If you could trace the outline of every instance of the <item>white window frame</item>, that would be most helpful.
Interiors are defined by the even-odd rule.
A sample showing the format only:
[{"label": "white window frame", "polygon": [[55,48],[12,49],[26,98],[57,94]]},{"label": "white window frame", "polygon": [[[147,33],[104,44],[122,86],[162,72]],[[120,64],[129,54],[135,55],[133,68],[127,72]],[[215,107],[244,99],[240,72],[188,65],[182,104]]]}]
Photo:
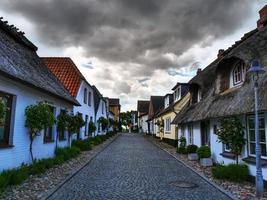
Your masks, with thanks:
[{"label": "white window frame", "polygon": [[169,98],[169,96],[166,96],[165,99],[165,107],[166,109],[169,105],[169,101],[170,103]]},{"label": "white window frame", "polygon": [[175,91],[174,94],[174,96],[175,102],[180,100],[181,96],[181,86],[178,86]]},{"label": "white window frame", "polygon": [[188,127],[188,144],[191,144],[189,145],[194,144],[194,137],[193,128],[193,124],[189,124]]},{"label": "white window frame", "polygon": [[244,81],[245,77],[245,64],[240,61],[238,62],[234,65],[234,67],[232,71],[232,75],[233,87],[241,85]]},{"label": "white window frame", "polygon": [[170,133],[171,131],[171,118],[169,117],[165,119],[165,131],[166,133]]},{"label": "white window frame", "polygon": [[[252,154],[251,152],[251,148],[250,144],[253,143],[257,143],[254,141],[252,142],[250,138],[250,130],[255,131],[255,126],[252,130],[249,126],[249,121],[250,119],[254,119],[255,117],[255,115],[248,115],[246,121],[247,119],[247,128],[248,144],[248,155],[254,157],[256,156],[256,152],[255,153],[255,154]],[[264,114],[259,114],[259,121],[262,117],[263,118],[264,124],[264,129],[260,128],[259,129],[259,133],[262,130],[264,130],[265,138],[265,142],[260,142],[260,144],[265,144],[265,146],[266,156],[261,156],[261,157],[266,159],[267,157],[267,141],[266,134],[267,136],[266,131],[266,118]],[[255,148],[255,152],[256,150]],[[255,139],[256,141],[256,138]]]}]

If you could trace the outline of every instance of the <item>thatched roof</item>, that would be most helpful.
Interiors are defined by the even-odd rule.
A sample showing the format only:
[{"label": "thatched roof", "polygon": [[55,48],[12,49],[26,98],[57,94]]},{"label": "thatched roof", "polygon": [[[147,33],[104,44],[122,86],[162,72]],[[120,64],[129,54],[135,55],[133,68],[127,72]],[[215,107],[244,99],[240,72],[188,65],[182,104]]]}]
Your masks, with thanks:
[{"label": "thatched roof", "polygon": [[42,61],[39,57],[36,52],[37,48],[24,36],[22,32],[18,32],[16,28],[12,26],[7,25],[7,23],[0,20],[0,55],[1,59],[0,68],[1,75],[21,83],[30,87],[49,94],[61,99],[67,101],[72,104],[79,105],[79,104],[69,93],[60,82],[50,71]]},{"label": "thatched roof", "polygon": [[[228,68],[227,60],[234,58],[238,58],[244,61],[248,66],[253,59],[260,59],[265,70],[267,71],[267,27],[263,27],[262,29],[252,31],[247,34],[223,53],[223,57],[217,59],[213,62],[197,75],[189,81],[190,84],[197,84],[202,88],[203,92],[202,100],[195,104],[185,107],[176,117],[172,123],[184,123],[228,116],[239,115],[247,113],[254,113],[254,93],[252,75],[247,74],[244,82],[242,86],[237,88],[232,88],[220,94],[215,94],[216,70],[220,67]],[[267,86],[267,72],[259,77],[259,110],[267,110],[267,94],[266,90]]]}]

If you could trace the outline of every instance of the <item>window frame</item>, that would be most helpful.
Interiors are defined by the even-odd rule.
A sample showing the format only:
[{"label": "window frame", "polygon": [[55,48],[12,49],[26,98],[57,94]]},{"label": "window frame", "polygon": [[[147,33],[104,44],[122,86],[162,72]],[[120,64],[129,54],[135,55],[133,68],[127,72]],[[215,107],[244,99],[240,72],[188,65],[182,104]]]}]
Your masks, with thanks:
[{"label": "window frame", "polygon": [[[166,134],[167,133],[171,133],[171,118],[169,117],[165,119],[165,127],[164,125],[165,129]],[[167,128],[168,128],[168,129],[167,130]]]},{"label": "window frame", "polygon": [[87,92],[87,88],[84,88],[84,93],[83,98],[84,96],[83,100],[84,104],[87,104],[87,96],[88,96]]},{"label": "window frame", "polygon": [[[43,131],[44,135],[43,136],[43,143],[50,143],[54,142],[54,125],[50,126],[52,127],[46,127]],[[52,105],[48,105],[52,112],[55,117],[56,106],[55,108],[53,105]],[[50,132],[48,136],[47,135],[47,131],[49,131]]]},{"label": "window frame", "polygon": [[91,91],[88,91],[88,106],[91,106],[91,102],[92,96]]},{"label": "window frame", "polygon": [[[255,141],[251,142],[250,135],[250,130],[254,131],[255,133],[255,127],[252,129],[250,129],[249,125],[249,121],[250,119],[254,119],[253,121],[255,121],[255,116],[256,115],[249,115],[246,117],[246,121],[247,127],[246,126],[247,135],[247,139],[248,155],[252,157],[256,157],[256,146],[255,148],[255,154],[251,153],[251,143],[254,143],[256,145],[256,135],[255,137]],[[263,118],[264,126],[265,141],[263,142],[261,142],[259,143],[265,145],[265,150],[266,154],[264,157],[261,153],[261,158],[266,159],[267,159],[267,140],[266,135],[267,137],[266,130],[266,117],[264,113],[259,113],[259,121],[262,117]],[[260,130],[264,130],[259,127],[259,132],[260,134]]]},{"label": "window frame", "polygon": [[175,102],[180,100],[181,98],[181,86],[178,86],[175,91],[174,94],[174,98]]},{"label": "window frame", "polygon": [[194,137],[193,128],[193,124],[189,124],[188,127],[188,144],[192,145],[193,143],[194,145]]},{"label": "window frame", "polygon": [[[237,62],[234,66],[232,71],[232,75],[233,87],[241,85],[244,82],[245,78],[245,73],[246,69],[245,68],[245,64],[242,62],[241,61]],[[235,71],[239,68],[240,66],[240,70],[239,71]],[[241,80],[237,80],[237,77],[241,78],[239,79]],[[236,74],[237,73],[239,74]]]},{"label": "window frame", "polygon": [[7,100],[7,106],[6,113],[8,109],[8,114],[6,114],[3,126],[4,126],[3,137],[3,139],[0,139],[0,147],[12,146],[11,145],[12,127],[12,118],[14,114],[13,112],[14,106],[14,95],[1,91],[0,92],[0,97],[2,98],[6,98]]}]

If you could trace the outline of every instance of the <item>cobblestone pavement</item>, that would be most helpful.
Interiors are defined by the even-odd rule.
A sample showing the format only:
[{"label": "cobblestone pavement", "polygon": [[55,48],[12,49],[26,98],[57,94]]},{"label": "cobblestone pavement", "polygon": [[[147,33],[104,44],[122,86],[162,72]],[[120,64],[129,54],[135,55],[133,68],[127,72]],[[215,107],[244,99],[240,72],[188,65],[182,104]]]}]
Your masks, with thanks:
[{"label": "cobblestone pavement", "polygon": [[[98,200],[112,199],[116,200],[137,199],[143,199],[147,200],[160,199],[164,200],[171,199],[191,199],[199,199],[203,200],[216,199],[221,200],[230,198],[211,185],[199,176],[183,165],[167,153],[152,144],[141,136],[132,134],[124,134],[119,137],[115,141],[96,157],[84,168],[52,195],[49,199],[56,199],[60,200],[65,199],[89,199]],[[197,184],[197,187],[191,188],[177,187],[178,182],[184,182]]]}]

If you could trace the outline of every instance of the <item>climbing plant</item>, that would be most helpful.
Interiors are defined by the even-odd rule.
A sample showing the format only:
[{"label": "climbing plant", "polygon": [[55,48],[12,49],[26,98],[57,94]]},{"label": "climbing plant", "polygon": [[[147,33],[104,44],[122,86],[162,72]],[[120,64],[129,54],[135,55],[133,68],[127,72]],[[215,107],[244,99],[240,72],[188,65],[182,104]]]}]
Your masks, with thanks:
[{"label": "climbing plant", "polygon": [[29,131],[30,143],[30,149],[29,147],[31,159],[33,161],[34,159],[32,149],[32,145],[35,138],[39,135],[41,131],[47,127],[51,127],[55,122],[55,118],[52,111],[50,109],[49,105],[45,103],[39,103],[35,105],[31,105],[27,107],[26,106],[25,113],[26,119],[25,123],[25,127],[27,127]]},{"label": "climbing plant", "polygon": [[217,132],[218,136],[218,142],[222,142],[223,144],[228,145],[231,152],[235,154],[236,160],[237,165],[238,163],[238,157],[242,152],[242,150],[246,142],[245,138],[244,137],[244,128],[242,124],[239,119],[235,117],[230,117],[232,118],[225,118],[220,120],[220,126]]}]

